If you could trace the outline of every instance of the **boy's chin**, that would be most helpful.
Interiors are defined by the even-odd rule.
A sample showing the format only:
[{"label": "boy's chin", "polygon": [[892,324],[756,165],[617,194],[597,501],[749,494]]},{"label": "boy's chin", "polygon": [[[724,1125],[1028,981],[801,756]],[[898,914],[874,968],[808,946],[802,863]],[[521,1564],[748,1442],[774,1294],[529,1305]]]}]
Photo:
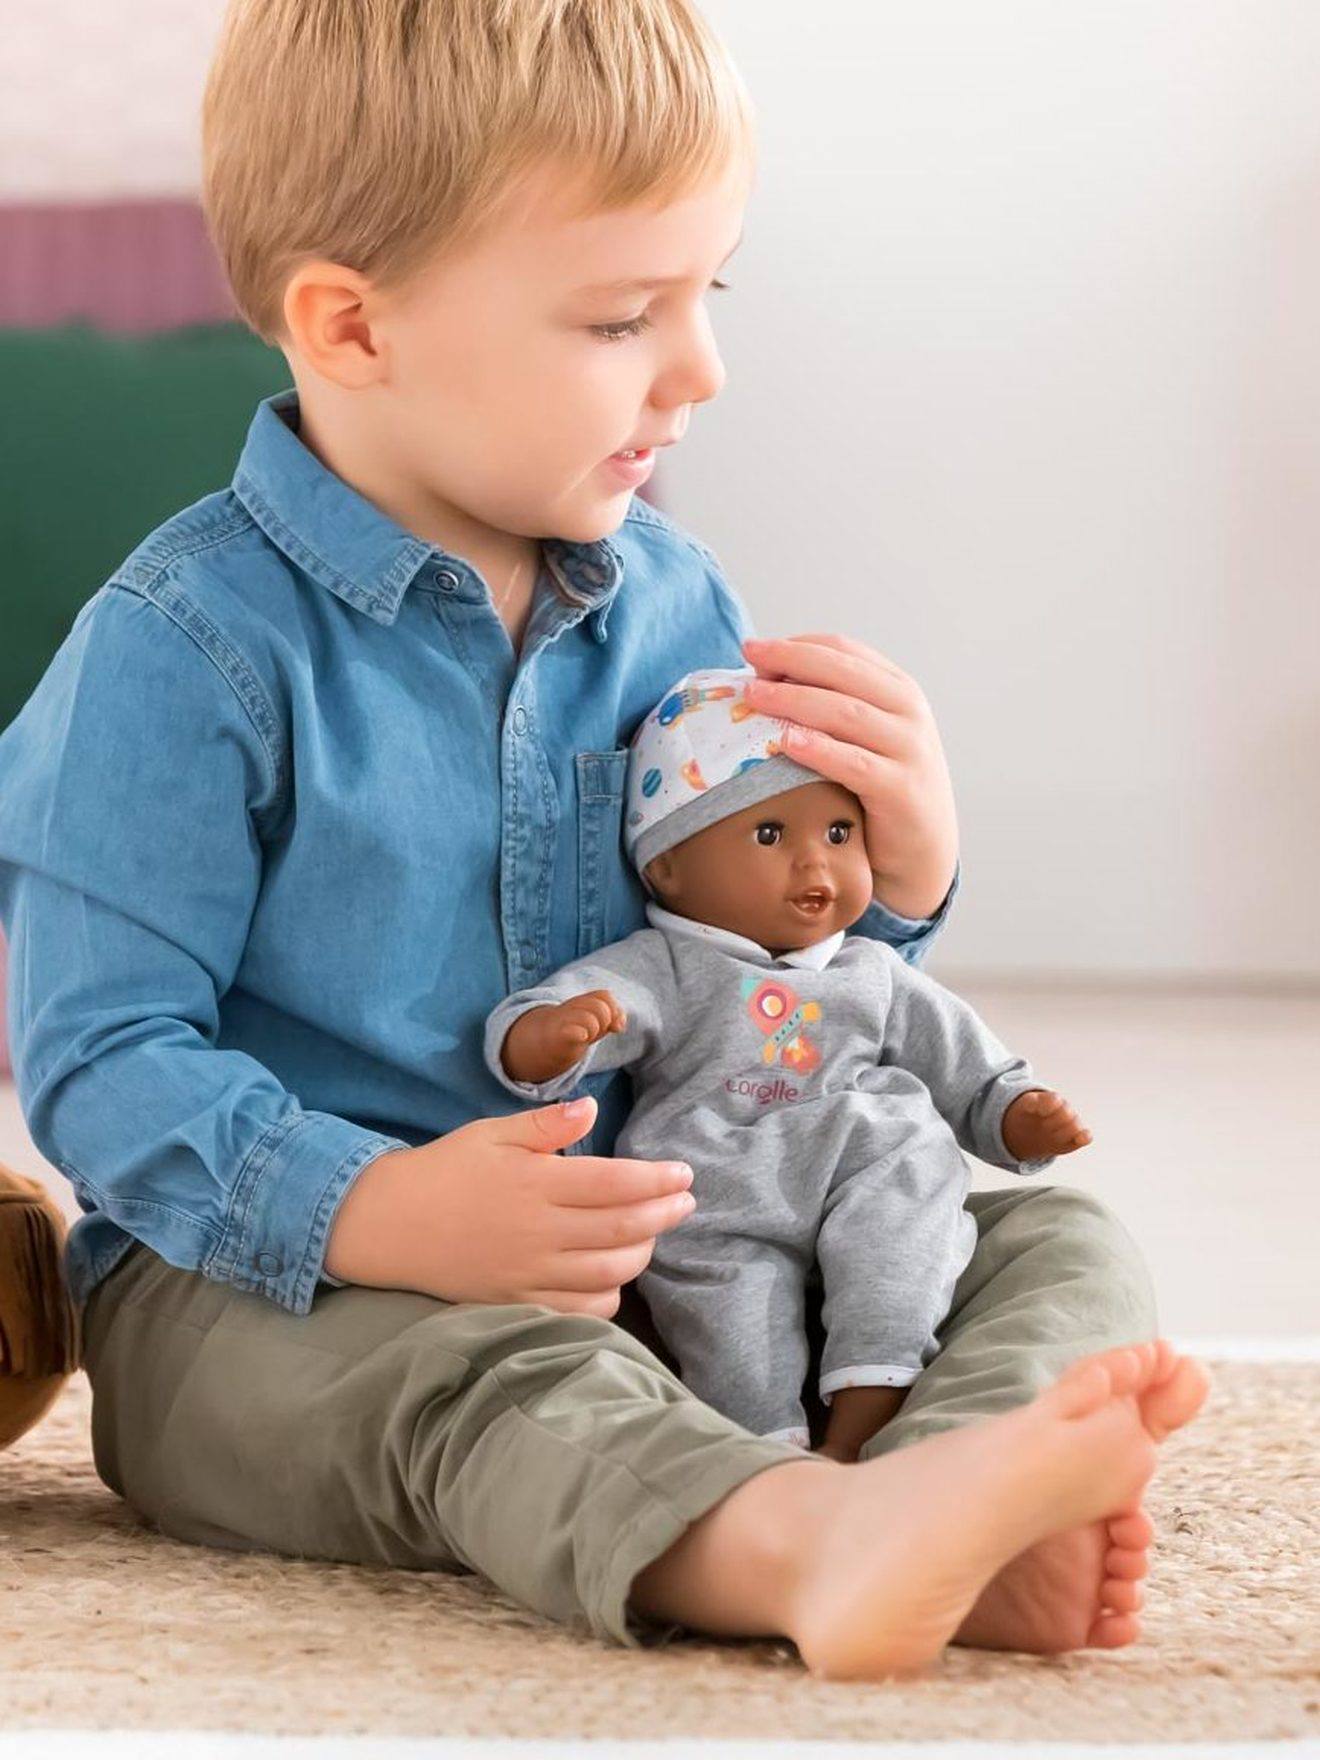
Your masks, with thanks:
[{"label": "boy's chin", "polygon": [[623,489],[617,492],[598,495],[580,508],[561,510],[553,526],[553,535],[563,540],[578,543],[592,543],[611,535],[623,524],[630,510],[635,490]]}]

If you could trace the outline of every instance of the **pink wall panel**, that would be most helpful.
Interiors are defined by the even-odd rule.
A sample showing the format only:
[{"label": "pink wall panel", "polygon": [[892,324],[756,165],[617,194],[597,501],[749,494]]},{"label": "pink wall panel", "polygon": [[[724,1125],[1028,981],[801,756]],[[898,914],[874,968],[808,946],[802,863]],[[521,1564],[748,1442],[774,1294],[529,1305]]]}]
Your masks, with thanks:
[{"label": "pink wall panel", "polygon": [[142,332],[188,324],[234,319],[236,314],[198,203],[184,197],[87,203],[0,204],[0,326],[47,326],[81,318],[109,331]]}]

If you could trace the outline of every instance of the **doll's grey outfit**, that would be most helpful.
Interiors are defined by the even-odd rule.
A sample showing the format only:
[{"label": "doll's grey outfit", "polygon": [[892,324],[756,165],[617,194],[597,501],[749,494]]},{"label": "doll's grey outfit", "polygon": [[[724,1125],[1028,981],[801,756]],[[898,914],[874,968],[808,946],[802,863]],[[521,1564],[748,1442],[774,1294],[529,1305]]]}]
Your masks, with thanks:
[{"label": "doll's grey outfit", "polygon": [[[815,1259],[824,1285],[821,1397],[850,1385],[908,1386],[937,1349],[935,1334],[976,1243],[977,1229],[964,1204],[970,1176],[961,1148],[996,1166],[1034,1173],[1053,1158],[1018,1163],[1004,1147],[1000,1121],[1012,1098],[1040,1084],[960,999],[876,939],[844,933],[776,958],[746,936],[676,915],[652,901],[646,927],[505,998],[488,1016],[484,1049],[490,1069],[514,1095],[541,1103],[567,1097],[586,1074],[626,1065],[632,1072],[635,1104],[614,1145],[618,1157],[686,1160],[693,1169],[694,1214],[659,1237],[639,1287],[688,1387],[755,1434],[805,1442],[807,1422],[801,1395],[808,1364],[803,1287]],[[609,989],[627,1015],[625,1028],[596,1041],[570,1070],[541,1084],[515,1082],[503,1070],[499,1048],[519,1014],[595,989]]]}]

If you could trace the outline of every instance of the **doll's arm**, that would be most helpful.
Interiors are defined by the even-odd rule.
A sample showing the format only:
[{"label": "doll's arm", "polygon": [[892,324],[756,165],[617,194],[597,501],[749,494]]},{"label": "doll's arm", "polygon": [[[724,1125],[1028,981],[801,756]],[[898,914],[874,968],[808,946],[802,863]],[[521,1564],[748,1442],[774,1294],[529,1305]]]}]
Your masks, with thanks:
[{"label": "doll's arm", "polygon": [[[661,1050],[666,1023],[673,1021],[676,999],[672,964],[663,934],[648,927],[561,968],[538,984],[515,992],[498,1003],[487,1018],[483,1049],[487,1065],[505,1087],[519,1098],[545,1103],[569,1097],[585,1075],[643,1063]],[[509,1035],[516,1022],[536,1010],[559,1010],[584,998],[560,1016],[560,1023],[595,1017],[600,1034],[556,1074],[522,1080],[513,1070],[545,1067],[544,1058],[555,1062],[569,1041],[558,1025],[545,1033]],[[596,992],[604,996],[587,1001]]]},{"label": "doll's arm", "polygon": [[[1004,1114],[1023,1094],[1044,1090],[1028,1063],[1010,1052],[966,1002],[925,973],[910,966],[889,949],[886,962],[892,979],[892,995],[886,1021],[880,1063],[905,1068],[922,1080],[965,1151],[992,1165],[1028,1175],[1048,1167],[1064,1146],[1043,1154],[1047,1141],[1033,1128],[1009,1132],[1026,1155],[1015,1155],[1004,1138]],[[1022,1107],[1015,1112],[1015,1125],[1022,1121]]]}]

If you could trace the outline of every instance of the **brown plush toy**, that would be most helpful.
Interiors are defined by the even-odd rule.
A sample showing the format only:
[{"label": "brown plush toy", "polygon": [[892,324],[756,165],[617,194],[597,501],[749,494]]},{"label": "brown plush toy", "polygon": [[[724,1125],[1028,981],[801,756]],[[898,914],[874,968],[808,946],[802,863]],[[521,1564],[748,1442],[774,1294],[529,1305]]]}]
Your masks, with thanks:
[{"label": "brown plush toy", "polygon": [[0,1165],[0,1450],[7,1447],[34,1426],[52,1406],[70,1375],[79,1367],[81,1351],[77,1311],[70,1298],[64,1276],[63,1249],[68,1227],[55,1201],[38,1181]]}]

